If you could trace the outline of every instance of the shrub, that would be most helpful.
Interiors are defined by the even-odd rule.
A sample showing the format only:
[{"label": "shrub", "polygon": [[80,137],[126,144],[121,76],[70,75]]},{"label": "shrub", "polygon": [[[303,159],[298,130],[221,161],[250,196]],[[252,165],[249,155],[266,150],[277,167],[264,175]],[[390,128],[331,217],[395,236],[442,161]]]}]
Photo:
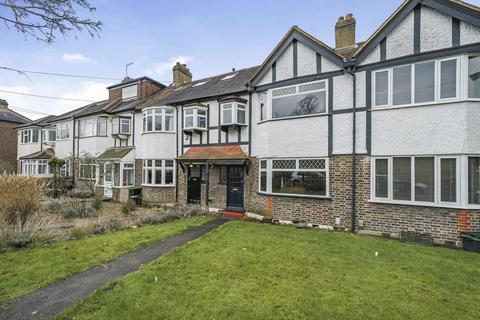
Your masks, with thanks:
[{"label": "shrub", "polygon": [[0,244],[3,247],[9,246],[17,248],[21,248],[34,243],[44,243],[53,239],[57,234],[57,218],[50,215],[37,214],[29,215],[25,220],[19,218],[14,222],[9,224],[3,223],[0,231],[1,234],[0,239],[1,243]]},{"label": "shrub", "polygon": [[102,209],[103,203],[103,199],[101,197],[97,196],[96,195],[92,202],[92,206],[95,210],[100,211]]},{"label": "shrub", "polygon": [[95,223],[94,228],[94,233],[97,234],[103,233],[109,231],[114,231],[121,230],[123,226],[121,222],[117,219],[112,217],[108,217],[107,219],[100,219]]},{"label": "shrub", "polygon": [[44,206],[47,211],[51,213],[56,213],[61,211],[63,207],[62,201],[58,199],[53,198],[49,198],[45,203]]},{"label": "shrub", "polygon": [[93,196],[93,193],[89,190],[80,188],[77,188],[73,189],[68,192],[68,196],[74,198],[89,198]]},{"label": "shrub", "polygon": [[130,200],[127,202],[122,204],[121,208],[121,212],[125,215],[127,215],[131,213],[131,212],[135,210],[135,202],[131,200]]},{"label": "shrub", "polygon": [[65,218],[83,218],[94,217],[98,216],[98,212],[92,207],[87,205],[87,201],[79,201],[75,199],[69,198],[64,201],[63,208],[63,214]]},{"label": "shrub", "polygon": [[7,174],[0,174],[0,219],[9,224],[16,223],[20,218],[20,221],[24,222],[31,216],[37,213],[42,206],[42,202],[45,191],[45,183],[43,180],[29,176],[23,176]]}]

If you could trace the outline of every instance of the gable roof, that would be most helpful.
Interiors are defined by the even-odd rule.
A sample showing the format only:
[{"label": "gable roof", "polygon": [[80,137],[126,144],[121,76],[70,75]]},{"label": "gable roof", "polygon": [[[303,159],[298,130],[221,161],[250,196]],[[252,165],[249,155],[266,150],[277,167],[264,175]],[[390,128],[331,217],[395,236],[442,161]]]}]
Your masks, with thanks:
[{"label": "gable roof", "polygon": [[324,43],[297,26],[293,26],[284,36],[281,40],[264,61],[258,70],[251,78],[248,82],[254,85],[263,77],[272,65],[294,40],[298,41],[324,56],[343,69],[344,58],[333,49]]},{"label": "gable roof", "polygon": [[54,157],[55,156],[55,152],[53,148],[47,148],[31,154],[20,157],[20,159],[50,159]]},{"label": "gable roof", "polygon": [[6,107],[0,107],[0,121],[9,122],[11,123],[24,124],[31,122],[31,120],[16,112]]},{"label": "gable roof", "polygon": [[127,154],[135,148],[131,147],[114,147],[106,150],[101,154],[97,157],[98,159],[109,160],[117,160],[121,159],[127,155]]},{"label": "gable roof", "polygon": [[[258,66],[248,68],[234,71],[190,82],[177,87],[172,86],[163,90],[169,90],[159,94],[160,98],[151,100],[149,104],[171,105],[199,100],[203,100],[211,98],[217,98],[222,96],[242,93],[247,91],[246,85],[248,81],[257,70]],[[231,74],[236,74],[235,76],[228,79],[221,79]]]},{"label": "gable roof", "polygon": [[49,121],[53,120],[56,116],[50,115],[49,115],[36,120],[32,121],[31,122],[16,126],[16,128],[35,127],[45,127],[50,125]]},{"label": "gable roof", "polygon": [[352,57],[357,60],[357,63],[362,61],[401,21],[412,11],[419,5],[424,5],[450,16],[477,26],[480,26],[480,8],[459,0],[405,0],[382,24],[365,42],[360,48]]}]

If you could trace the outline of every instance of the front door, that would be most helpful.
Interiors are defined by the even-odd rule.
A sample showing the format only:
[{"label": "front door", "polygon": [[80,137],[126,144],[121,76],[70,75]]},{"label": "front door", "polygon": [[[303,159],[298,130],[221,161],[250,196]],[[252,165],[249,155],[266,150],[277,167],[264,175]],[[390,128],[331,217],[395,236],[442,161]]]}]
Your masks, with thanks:
[{"label": "front door", "polygon": [[188,170],[188,174],[187,197],[187,201],[188,203],[197,204],[201,204],[201,169],[200,165],[195,167],[189,167]]},{"label": "front door", "polygon": [[243,206],[244,181],[244,166],[227,166],[227,209],[230,210],[244,211]]},{"label": "front door", "polygon": [[104,164],[104,197],[107,198],[112,198],[113,196],[112,187],[113,189],[113,176],[112,172],[113,170],[113,166],[111,162],[108,162]]}]

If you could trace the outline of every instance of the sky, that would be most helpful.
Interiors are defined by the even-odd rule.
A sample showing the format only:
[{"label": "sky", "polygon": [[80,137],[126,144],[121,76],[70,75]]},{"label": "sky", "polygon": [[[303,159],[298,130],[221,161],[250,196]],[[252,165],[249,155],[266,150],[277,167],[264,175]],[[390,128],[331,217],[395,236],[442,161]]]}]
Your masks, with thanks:
[{"label": "sky", "polygon": [[[167,85],[172,81],[172,67],[177,60],[186,63],[196,79],[260,64],[292,26],[296,25],[330,46],[334,47],[334,25],[339,17],[352,12],[357,21],[357,41],[365,41],[403,1],[399,0],[298,0],[294,1],[254,0],[235,1],[231,0],[176,1],[142,0],[90,0],[91,5],[97,8],[92,18],[102,21],[104,26],[98,37],[93,38],[81,33],[58,35],[56,41],[50,45],[38,42],[0,24],[0,67],[56,73],[62,73],[119,79],[119,81],[103,79],[83,79],[29,74],[29,78],[14,72],[0,69],[0,99],[6,99],[11,107],[34,110],[35,113],[20,112],[33,120],[48,114],[57,115],[87,104],[87,102],[48,99],[18,95],[2,92],[6,91],[65,98],[97,101],[108,98],[107,86],[119,82],[125,75],[125,64],[133,62],[129,69],[130,77],[148,76]],[[0,7],[0,16],[8,15],[5,8]],[[480,5],[480,0],[469,0],[473,4]]]}]

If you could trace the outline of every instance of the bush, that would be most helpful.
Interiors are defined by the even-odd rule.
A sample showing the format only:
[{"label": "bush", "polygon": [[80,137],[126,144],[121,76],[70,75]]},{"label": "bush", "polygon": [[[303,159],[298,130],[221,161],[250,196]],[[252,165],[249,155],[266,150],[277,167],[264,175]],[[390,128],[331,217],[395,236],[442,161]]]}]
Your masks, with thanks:
[{"label": "bush", "polygon": [[4,248],[8,246],[19,248],[25,247],[34,243],[44,243],[53,239],[57,234],[56,229],[57,219],[50,215],[43,215],[38,213],[27,217],[25,220],[18,219],[14,222],[9,224],[1,223],[0,234],[0,246]]},{"label": "bush", "polygon": [[123,226],[121,222],[117,219],[112,217],[107,218],[109,219],[103,219],[105,220],[100,219],[97,222],[94,226],[94,233],[97,234],[103,233],[109,231],[114,231],[121,230]]},{"label": "bush", "polygon": [[74,198],[82,198],[80,199],[89,198],[95,195],[89,190],[80,188],[76,188],[68,192],[68,196]]},{"label": "bush", "polygon": [[127,202],[122,204],[121,208],[121,212],[125,215],[127,215],[131,213],[131,212],[135,210],[135,202],[131,200],[130,200]]},{"label": "bush", "polygon": [[42,206],[42,202],[45,191],[45,181],[41,179],[28,176],[23,176],[7,174],[0,174],[0,220],[8,224],[16,223],[19,219],[23,223],[31,216],[36,214]]},{"label": "bush", "polygon": [[63,207],[62,201],[58,199],[53,198],[49,198],[45,203],[44,206],[47,211],[51,213],[56,213],[61,211]]},{"label": "bush", "polygon": [[91,205],[95,210],[100,211],[101,211],[103,204],[103,199],[101,197],[97,196],[94,198]]},{"label": "bush", "polygon": [[85,218],[94,217],[98,216],[98,212],[92,207],[87,205],[87,201],[81,201],[74,199],[70,198],[65,200],[63,206],[63,214],[65,218]]}]

